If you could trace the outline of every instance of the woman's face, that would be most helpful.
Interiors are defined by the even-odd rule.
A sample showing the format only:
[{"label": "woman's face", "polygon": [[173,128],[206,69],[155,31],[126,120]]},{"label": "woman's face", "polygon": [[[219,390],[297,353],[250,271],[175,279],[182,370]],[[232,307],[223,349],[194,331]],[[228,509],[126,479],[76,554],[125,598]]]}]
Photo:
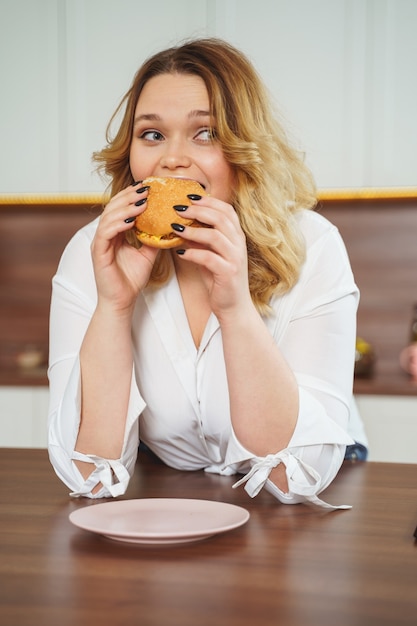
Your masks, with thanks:
[{"label": "woman's face", "polygon": [[232,169],[224,157],[221,147],[211,135],[211,129],[216,129],[216,120],[211,119],[208,93],[203,80],[199,76],[183,74],[163,74],[152,78],[145,84],[136,106],[134,127],[130,151],[130,168],[134,180],[142,180],[148,176],[167,177],[178,177],[194,179],[204,186],[207,193],[229,203],[232,196],[233,176]]}]

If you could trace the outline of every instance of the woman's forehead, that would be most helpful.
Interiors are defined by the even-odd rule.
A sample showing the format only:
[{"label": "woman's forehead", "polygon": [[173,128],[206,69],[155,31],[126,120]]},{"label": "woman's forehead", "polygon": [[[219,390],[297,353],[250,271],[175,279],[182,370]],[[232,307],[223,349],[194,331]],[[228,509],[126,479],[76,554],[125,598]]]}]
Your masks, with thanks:
[{"label": "woman's forehead", "polygon": [[157,115],[160,111],[164,111],[167,107],[171,108],[180,107],[194,113],[194,115],[201,115],[203,112],[208,115],[210,110],[209,95],[203,79],[199,76],[186,74],[163,74],[153,77],[145,84],[138,99],[136,109],[135,118],[139,115]]}]

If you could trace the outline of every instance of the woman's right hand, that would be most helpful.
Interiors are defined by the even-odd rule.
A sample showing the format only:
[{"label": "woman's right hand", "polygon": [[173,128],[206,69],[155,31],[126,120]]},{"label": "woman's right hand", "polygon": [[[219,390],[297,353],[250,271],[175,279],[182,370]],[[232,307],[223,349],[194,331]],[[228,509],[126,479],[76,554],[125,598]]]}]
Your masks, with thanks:
[{"label": "woman's right hand", "polygon": [[[142,187],[139,183],[123,190],[114,196],[106,206],[100,218],[97,230],[91,246],[93,264],[98,293],[98,302],[110,305],[115,311],[123,311],[133,307],[138,294],[148,282],[157,255],[159,250],[146,246],[137,249],[126,241],[126,232],[131,229],[135,217],[143,212],[146,207],[147,188]],[[143,200],[141,206],[136,204]]]}]

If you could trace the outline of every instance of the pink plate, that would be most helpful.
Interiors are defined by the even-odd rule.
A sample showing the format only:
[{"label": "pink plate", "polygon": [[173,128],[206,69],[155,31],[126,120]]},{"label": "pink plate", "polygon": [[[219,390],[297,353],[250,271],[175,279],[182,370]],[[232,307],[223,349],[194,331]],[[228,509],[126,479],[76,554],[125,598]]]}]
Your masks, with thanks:
[{"label": "pink plate", "polygon": [[72,512],[68,518],[77,527],[120,541],[150,545],[163,545],[189,542],[199,540],[234,529],[246,523],[251,515],[245,508],[227,503],[195,499],[163,498],[152,498],[148,499],[121,500],[90,505]]}]

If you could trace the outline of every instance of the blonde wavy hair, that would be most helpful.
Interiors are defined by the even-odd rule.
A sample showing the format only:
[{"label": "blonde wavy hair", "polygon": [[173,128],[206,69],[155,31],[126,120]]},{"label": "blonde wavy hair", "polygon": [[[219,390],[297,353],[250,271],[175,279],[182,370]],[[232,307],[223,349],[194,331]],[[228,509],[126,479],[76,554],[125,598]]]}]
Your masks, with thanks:
[{"label": "blonde wavy hair", "polygon": [[[111,197],[134,182],[130,171],[129,156],[136,105],[144,86],[152,77],[163,74],[190,74],[202,77],[208,92],[212,118],[215,122],[214,138],[221,146],[226,159],[233,169],[236,183],[232,193],[232,202],[247,240],[249,285],[254,304],[263,315],[268,313],[272,295],[286,293],[297,281],[305,256],[304,242],[294,216],[300,208],[313,208],[316,204],[316,188],[311,174],[304,162],[303,155],[291,145],[283,128],[272,108],[269,94],[251,62],[238,50],[222,40],[209,38],[189,41],[158,53],[148,59],[137,72],[130,88],[123,98],[111,119],[107,129],[107,146],[93,155],[99,170],[112,180],[109,189]],[[169,251],[160,251],[150,281],[153,285],[163,284],[168,278],[171,265],[168,257]],[[111,137],[111,128],[122,113],[122,119],[115,136]]]}]

